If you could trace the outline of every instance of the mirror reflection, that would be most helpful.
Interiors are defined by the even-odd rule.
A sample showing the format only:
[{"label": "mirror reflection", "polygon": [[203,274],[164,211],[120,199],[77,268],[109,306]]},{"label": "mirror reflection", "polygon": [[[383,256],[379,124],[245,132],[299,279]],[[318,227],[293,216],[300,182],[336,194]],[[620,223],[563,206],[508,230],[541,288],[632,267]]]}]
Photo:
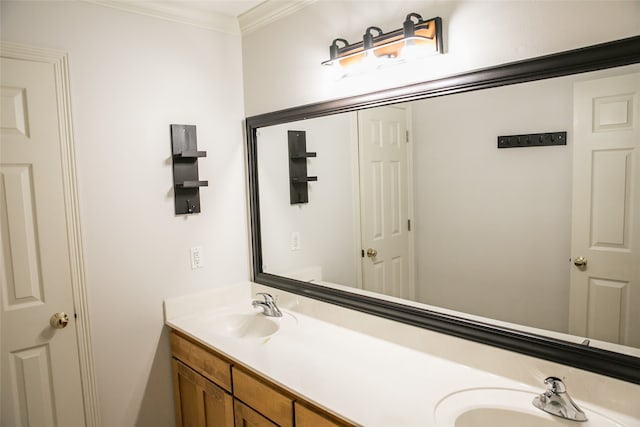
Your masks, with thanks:
[{"label": "mirror reflection", "polygon": [[[446,96],[260,128],[257,133],[261,236],[264,272],[330,286],[348,286],[476,316],[640,348],[640,257],[636,242],[640,241],[639,109],[640,64],[625,67]],[[304,132],[307,151],[318,154],[304,159],[308,175],[318,179],[305,184],[309,194],[307,203],[291,203],[288,131]],[[567,131],[566,145],[497,148],[497,137],[507,135],[541,134]]]}]

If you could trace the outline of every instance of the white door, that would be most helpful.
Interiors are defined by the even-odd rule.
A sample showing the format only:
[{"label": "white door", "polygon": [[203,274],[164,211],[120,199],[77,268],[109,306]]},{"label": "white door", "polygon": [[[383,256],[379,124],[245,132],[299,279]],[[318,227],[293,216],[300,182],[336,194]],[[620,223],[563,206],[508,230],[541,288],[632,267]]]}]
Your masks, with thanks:
[{"label": "white door", "polygon": [[[1,61],[0,206],[0,229],[2,237],[0,256],[1,344],[1,426],[29,426],[38,427],[59,426],[72,427],[85,425],[77,330],[72,289],[72,266],[65,208],[58,99],[61,88],[51,63],[6,58],[4,50]],[[51,315],[58,312],[68,313],[69,323],[64,329],[55,329],[50,324]]]},{"label": "white door", "polygon": [[[640,347],[640,110],[640,73],[577,83],[574,88],[574,130],[572,250],[569,333],[605,341]],[[574,264],[580,264],[580,256],[587,262],[581,267]]]},{"label": "white door", "polygon": [[412,249],[410,243],[409,218],[410,196],[409,185],[407,121],[405,108],[388,106],[358,111],[358,133],[360,156],[360,187],[361,195],[362,263],[363,289],[403,298],[413,298]]}]

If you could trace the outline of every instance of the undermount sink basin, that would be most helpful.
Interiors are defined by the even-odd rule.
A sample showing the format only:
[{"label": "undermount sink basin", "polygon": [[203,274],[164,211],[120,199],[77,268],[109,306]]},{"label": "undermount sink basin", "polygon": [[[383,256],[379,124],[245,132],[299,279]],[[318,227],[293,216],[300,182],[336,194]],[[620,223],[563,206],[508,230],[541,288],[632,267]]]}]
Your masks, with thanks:
[{"label": "undermount sink basin", "polygon": [[215,316],[211,319],[212,332],[218,335],[231,338],[241,338],[245,339],[269,337],[279,331],[283,325],[295,326],[296,322],[295,318],[289,313],[284,313],[283,317],[278,318],[265,316],[262,312],[257,312],[244,312],[243,313],[233,312],[222,313]]},{"label": "undermount sink basin", "polygon": [[588,417],[588,421],[582,422],[567,420],[547,413],[535,407],[531,403],[536,394],[531,392],[520,390],[496,388],[478,388],[459,391],[448,395],[438,403],[434,411],[435,422],[438,427],[483,427],[488,426],[549,427],[567,426],[582,427],[624,427],[634,425],[626,417],[615,414],[608,415],[584,405],[578,404]]}]

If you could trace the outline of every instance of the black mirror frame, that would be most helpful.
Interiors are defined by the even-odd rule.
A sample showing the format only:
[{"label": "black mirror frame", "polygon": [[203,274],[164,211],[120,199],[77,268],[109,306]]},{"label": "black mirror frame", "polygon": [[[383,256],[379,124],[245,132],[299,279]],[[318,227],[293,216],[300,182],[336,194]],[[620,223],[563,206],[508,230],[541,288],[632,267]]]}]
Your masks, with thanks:
[{"label": "black mirror frame", "polygon": [[640,36],[624,39],[465,73],[453,76],[352,97],[306,105],[250,117],[246,119],[250,221],[252,252],[252,278],[254,282],[322,301],[408,324],[593,372],[640,385],[640,358],[476,321],[389,301],[312,284],[266,273],[262,269],[262,259],[257,152],[257,129],[261,127],[384,105],[550,78],[632,64],[640,62]]}]

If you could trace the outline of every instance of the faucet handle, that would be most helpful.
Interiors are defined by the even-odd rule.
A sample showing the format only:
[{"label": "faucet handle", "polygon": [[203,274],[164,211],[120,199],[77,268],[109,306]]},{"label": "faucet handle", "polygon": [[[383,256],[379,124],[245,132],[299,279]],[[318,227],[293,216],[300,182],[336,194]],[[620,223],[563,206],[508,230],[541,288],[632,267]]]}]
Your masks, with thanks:
[{"label": "faucet handle", "polygon": [[275,300],[273,296],[271,294],[263,292],[259,292],[255,294],[263,297],[265,303],[271,303],[275,302]]},{"label": "faucet handle", "polygon": [[566,391],[566,387],[564,384],[562,379],[555,377],[552,376],[545,379],[544,381],[545,385],[546,383],[549,387],[548,393],[549,392],[553,394],[565,393]]}]

